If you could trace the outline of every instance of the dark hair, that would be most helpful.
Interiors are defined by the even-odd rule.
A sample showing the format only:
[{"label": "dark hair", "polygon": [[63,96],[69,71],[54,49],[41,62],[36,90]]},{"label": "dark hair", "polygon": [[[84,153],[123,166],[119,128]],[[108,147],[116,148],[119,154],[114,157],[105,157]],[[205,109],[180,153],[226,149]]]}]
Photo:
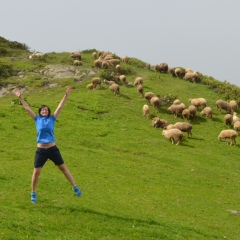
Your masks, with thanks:
[{"label": "dark hair", "polygon": [[41,113],[42,108],[47,108],[48,110],[48,118],[51,114],[51,111],[49,107],[46,105],[41,105],[39,108],[38,112],[41,117],[40,111]]}]

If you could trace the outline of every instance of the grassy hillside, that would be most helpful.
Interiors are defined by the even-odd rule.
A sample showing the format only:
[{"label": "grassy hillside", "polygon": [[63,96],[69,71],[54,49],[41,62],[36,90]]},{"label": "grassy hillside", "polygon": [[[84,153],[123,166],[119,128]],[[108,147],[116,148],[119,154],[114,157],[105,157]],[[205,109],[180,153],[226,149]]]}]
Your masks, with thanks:
[{"label": "grassy hillside", "polygon": [[[127,80],[132,83],[137,76],[142,76],[144,80],[144,92],[151,91],[163,98],[178,98],[189,107],[188,98],[205,97],[213,110],[213,120],[207,120],[198,113],[196,120],[189,122],[193,125],[192,138],[188,138],[184,132],[184,141],[178,146],[174,145],[162,136],[162,129],[156,129],[151,126],[151,120],[142,115],[142,106],[147,102],[132,85],[121,87],[119,96],[115,96],[106,85],[92,90],[87,90],[86,85],[90,83],[93,76],[85,75],[79,82],[72,78],[54,79],[38,73],[48,64],[73,65],[68,53],[48,53],[46,59],[30,61],[27,57],[30,51],[26,50],[21,55],[1,56],[0,62],[11,66],[15,73],[8,77],[1,78],[1,85],[9,91],[17,86],[23,90],[23,96],[36,112],[40,104],[47,104],[54,111],[61,99],[67,86],[72,86],[73,90],[57,121],[55,131],[58,145],[66,163],[82,191],[82,198],[75,197],[69,184],[60,171],[50,161],[44,166],[38,188],[38,203],[34,206],[30,201],[30,184],[36,145],[36,133],[34,123],[20,104],[12,104],[17,99],[10,93],[0,98],[0,155],[1,170],[0,175],[1,188],[0,193],[0,239],[40,239],[94,239],[98,240],[115,239],[167,239],[171,240],[200,239],[239,239],[240,234],[239,225],[240,217],[228,211],[231,210],[240,211],[239,202],[240,197],[239,190],[239,161],[238,157],[240,144],[238,138],[236,146],[231,146],[219,141],[217,137],[220,131],[227,128],[223,121],[224,111],[221,115],[215,108],[215,100],[225,97],[206,84],[194,84],[181,79],[173,78],[170,74],[158,73],[152,69],[147,71],[142,60],[132,59],[130,63],[120,63],[126,72]],[[77,67],[83,72],[96,71],[95,76],[109,75],[108,71],[93,69],[92,50],[82,51],[83,66]],[[158,116],[172,123],[184,120],[167,113],[167,103],[158,111],[151,106],[151,118]],[[202,76],[206,80],[213,81],[208,76]]]}]

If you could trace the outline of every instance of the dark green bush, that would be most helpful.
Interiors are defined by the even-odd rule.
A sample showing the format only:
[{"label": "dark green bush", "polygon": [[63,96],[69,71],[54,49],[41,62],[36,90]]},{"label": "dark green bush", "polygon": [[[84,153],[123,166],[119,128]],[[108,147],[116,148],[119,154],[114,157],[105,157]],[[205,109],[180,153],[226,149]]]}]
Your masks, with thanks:
[{"label": "dark green bush", "polygon": [[12,66],[7,64],[3,63],[0,62],[0,77],[6,78],[11,76],[14,75],[14,71]]}]

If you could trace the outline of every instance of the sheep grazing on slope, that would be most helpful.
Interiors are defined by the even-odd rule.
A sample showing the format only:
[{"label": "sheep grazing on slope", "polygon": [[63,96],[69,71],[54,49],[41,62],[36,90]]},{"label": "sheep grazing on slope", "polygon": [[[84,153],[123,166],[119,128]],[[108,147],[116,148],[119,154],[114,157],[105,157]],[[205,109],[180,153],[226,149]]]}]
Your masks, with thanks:
[{"label": "sheep grazing on slope", "polygon": [[146,63],[146,67],[149,71],[151,68],[151,64],[150,63]]},{"label": "sheep grazing on slope", "polygon": [[167,110],[174,115],[175,119],[179,114],[182,114],[182,112],[186,107],[184,103],[180,103],[182,104],[173,104],[169,107],[168,108]]},{"label": "sheep grazing on slope", "polygon": [[143,78],[141,77],[137,77],[136,79],[135,77],[134,86],[140,85],[138,84],[143,84]]},{"label": "sheep grazing on slope", "polygon": [[213,112],[211,107],[206,107],[199,113],[203,116],[204,114],[208,119],[212,119]]},{"label": "sheep grazing on slope", "polygon": [[195,83],[199,83],[201,81],[199,76],[197,72],[189,72],[185,73],[185,74],[183,78],[184,79],[191,82]]},{"label": "sheep grazing on slope", "polygon": [[240,131],[240,120],[239,120],[235,122],[234,125],[234,130],[239,133]]},{"label": "sheep grazing on slope", "polygon": [[176,68],[175,69],[175,74],[177,78],[183,78],[185,74],[185,73],[184,69],[178,67]]},{"label": "sheep grazing on slope", "polygon": [[115,95],[119,95],[120,93],[120,86],[118,84],[114,83],[115,84],[110,85],[109,89],[114,92]]},{"label": "sheep grazing on slope", "polygon": [[140,84],[137,86],[137,90],[139,94],[143,97],[144,97],[144,90],[142,84]]},{"label": "sheep grazing on slope", "polygon": [[162,128],[166,129],[168,125],[168,123],[165,119],[161,119],[158,117],[154,117],[152,120],[152,121],[151,125],[155,128]]},{"label": "sheep grazing on slope", "polygon": [[173,129],[165,130],[162,131],[162,135],[166,138],[170,140],[173,143],[171,144],[175,144],[175,142],[177,146],[181,141],[182,143],[183,138],[183,134],[181,130],[174,128]]},{"label": "sheep grazing on slope", "polygon": [[82,61],[78,60],[74,60],[73,65],[76,66],[82,66]]},{"label": "sheep grazing on slope", "polygon": [[180,104],[181,103],[179,99],[175,99],[172,104]]},{"label": "sheep grazing on slope", "polygon": [[151,92],[147,92],[144,94],[144,98],[148,101],[150,102],[151,98],[155,96],[155,94]]},{"label": "sheep grazing on slope", "polygon": [[127,56],[123,56],[121,60],[125,63],[128,63],[129,58]]},{"label": "sheep grazing on slope", "polygon": [[82,60],[81,57],[81,53],[79,52],[71,52],[70,55],[71,58],[75,59]]},{"label": "sheep grazing on slope", "polygon": [[235,122],[240,120],[240,118],[238,117],[236,112],[233,112],[233,123],[235,123]]},{"label": "sheep grazing on slope", "polygon": [[182,112],[182,116],[184,120],[188,121],[190,117],[190,113],[189,109],[184,109]]},{"label": "sheep grazing on slope", "polygon": [[217,110],[219,110],[221,114],[221,111],[222,109],[226,111],[227,113],[231,113],[231,108],[228,102],[221,100],[217,100],[216,102],[216,106]]},{"label": "sheep grazing on slope", "polygon": [[223,138],[228,145],[228,141],[227,143],[226,139],[230,139],[230,145],[236,144],[236,138],[238,135],[238,134],[235,130],[229,129],[225,130],[222,130],[218,136],[218,140],[220,140],[220,142]]},{"label": "sheep grazing on slope", "polygon": [[197,109],[194,105],[190,105],[188,108],[190,113],[190,118],[194,120],[196,116],[197,112]]},{"label": "sheep grazing on slope", "polygon": [[109,81],[105,79],[103,80],[105,84],[110,85],[115,84],[115,82],[113,81]]},{"label": "sheep grazing on slope", "polygon": [[95,89],[97,86],[101,86],[101,79],[96,77],[97,78],[94,78],[92,79],[92,83],[94,86]]},{"label": "sheep grazing on slope", "polygon": [[143,113],[143,116],[146,116],[148,119],[150,116],[150,109],[148,105],[146,104],[145,104],[142,109]]},{"label": "sheep grazing on slope", "polygon": [[95,86],[91,83],[86,86],[86,87],[88,90],[92,90],[94,87]]},{"label": "sheep grazing on slope", "polygon": [[231,113],[236,112],[237,112],[238,108],[238,105],[236,101],[235,100],[231,100],[229,103],[231,111]]},{"label": "sheep grazing on slope", "polygon": [[151,98],[150,102],[153,107],[158,110],[159,110],[161,102],[159,97],[155,96]]},{"label": "sheep grazing on slope", "polygon": [[224,117],[224,122],[229,128],[233,122],[233,116],[230,114],[226,114]]},{"label": "sheep grazing on slope", "polygon": [[92,53],[92,58],[96,60],[97,58],[97,53],[95,52]]},{"label": "sheep grazing on slope", "polygon": [[190,98],[189,101],[190,104],[195,106],[196,108],[200,107],[205,108],[207,106],[207,102],[205,98]]},{"label": "sheep grazing on slope", "polygon": [[44,58],[45,55],[43,53],[37,52],[32,53],[29,57],[29,59],[40,59]]},{"label": "sheep grazing on slope", "polygon": [[192,124],[191,124],[187,122],[178,122],[174,124],[174,128],[175,127],[183,132],[187,132],[188,136],[188,137],[192,137]]},{"label": "sheep grazing on slope", "polygon": [[117,81],[118,80],[125,85],[127,85],[127,79],[125,75],[121,75],[117,77]]}]

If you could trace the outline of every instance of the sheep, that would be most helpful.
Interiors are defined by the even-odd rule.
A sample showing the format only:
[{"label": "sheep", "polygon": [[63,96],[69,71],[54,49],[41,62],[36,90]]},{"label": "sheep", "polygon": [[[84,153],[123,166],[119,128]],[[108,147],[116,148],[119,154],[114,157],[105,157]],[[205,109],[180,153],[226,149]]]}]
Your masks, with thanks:
[{"label": "sheep", "polygon": [[158,110],[160,106],[160,102],[161,104],[160,99],[160,98],[156,96],[155,96],[151,98],[150,101],[151,105],[156,109]]},{"label": "sheep", "polygon": [[114,95],[119,95],[120,93],[120,86],[118,84],[114,83],[115,84],[110,85],[109,89],[114,92]]},{"label": "sheep", "polygon": [[148,101],[150,101],[152,97],[156,96],[155,95],[155,94],[151,92],[147,92],[144,94],[144,98]]},{"label": "sheep", "polygon": [[235,122],[234,125],[234,129],[238,134],[240,131],[240,120],[239,120]]},{"label": "sheep", "polygon": [[111,59],[114,59],[114,56],[111,54],[107,54],[104,58],[104,60],[108,60],[107,61]]},{"label": "sheep", "polygon": [[109,63],[108,61],[104,60],[101,62],[101,68],[106,69],[108,69],[110,64]]},{"label": "sheep", "polygon": [[234,123],[239,120],[240,120],[240,118],[238,117],[236,112],[233,112],[233,123]]},{"label": "sheep", "polygon": [[99,68],[103,67],[102,66],[102,60],[98,59],[94,61],[94,67]]},{"label": "sheep", "polygon": [[75,59],[82,60],[81,57],[81,53],[79,52],[71,52],[70,55],[71,58]]},{"label": "sheep", "polygon": [[152,120],[152,121],[151,125],[155,128],[162,128],[166,129],[167,125],[168,127],[168,123],[165,119],[161,119],[158,117],[154,117]]},{"label": "sheep", "polygon": [[123,56],[121,60],[125,63],[128,63],[129,59],[127,56]]},{"label": "sheep", "polygon": [[96,60],[97,58],[97,53],[95,52],[92,53],[92,58]]},{"label": "sheep", "polygon": [[150,63],[146,63],[146,67],[149,71],[151,68],[151,67]]},{"label": "sheep", "polygon": [[206,107],[199,113],[203,116],[204,114],[208,119],[212,119],[213,112],[211,107]]},{"label": "sheep", "polygon": [[127,85],[127,80],[125,75],[121,75],[118,77],[116,78],[125,85]]},{"label": "sheep", "polygon": [[177,78],[183,78],[185,73],[185,71],[181,68],[177,67],[179,68],[175,68],[175,74]]},{"label": "sheep", "polygon": [[190,68],[186,68],[185,71],[185,73],[192,72],[194,71]]},{"label": "sheep", "polygon": [[170,140],[172,143],[172,144],[176,143],[177,146],[181,141],[182,143],[183,138],[183,134],[181,130],[173,128],[174,129],[164,130],[162,131],[162,135],[166,138]]},{"label": "sheep", "polygon": [[169,124],[166,126],[166,130],[172,129],[177,127],[174,126],[174,124]]},{"label": "sheep", "polygon": [[173,114],[175,118],[180,114],[182,114],[182,112],[186,107],[184,103],[179,103],[181,104],[173,104],[167,109],[168,111],[169,112]]},{"label": "sheep", "polygon": [[229,128],[233,122],[233,116],[230,114],[226,114],[224,117],[224,122]]},{"label": "sheep", "polygon": [[115,84],[115,82],[113,81],[109,81],[105,79],[103,80],[105,84],[110,85]]},{"label": "sheep", "polygon": [[115,68],[119,73],[121,70],[121,68],[120,64],[117,64],[115,67]]},{"label": "sheep", "polygon": [[229,129],[225,130],[222,130],[218,136],[218,140],[220,140],[220,142],[223,138],[228,145],[228,141],[227,143],[226,140],[228,137],[231,141],[230,140],[230,145],[236,144],[236,138],[238,135],[238,134],[235,130]]},{"label": "sheep", "polygon": [[74,60],[73,65],[76,66],[81,66],[82,65],[82,61],[78,60]]},{"label": "sheep", "polygon": [[190,81],[194,83],[199,83],[200,82],[200,78],[197,72],[189,72],[185,73],[185,74],[183,78],[184,79],[188,81]]},{"label": "sheep", "polygon": [[221,114],[221,110],[224,109],[227,113],[231,113],[231,108],[228,102],[221,100],[217,100],[216,103],[216,107],[219,112],[220,110],[220,114]]},{"label": "sheep", "polygon": [[86,86],[86,87],[88,90],[92,90],[94,87],[95,86],[91,83]]},{"label": "sheep", "polygon": [[118,59],[111,59],[107,61],[109,62],[109,63],[115,66],[120,64],[120,60]]},{"label": "sheep", "polygon": [[237,112],[238,108],[238,105],[236,101],[235,100],[231,100],[229,103],[231,110],[232,114],[233,112]]},{"label": "sheep", "polygon": [[167,73],[168,71],[168,64],[166,63],[161,63],[159,66],[159,67],[158,71],[162,73]]},{"label": "sheep", "polygon": [[191,124],[187,122],[178,122],[174,124],[174,127],[182,131],[183,132],[187,132],[188,136],[188,137],[192,137],[192,126],[193,128],[192,124]]},{"label": "sheep", "polygon": [[144,97],[144,90],[142,85],[140,83],[137,87],[137,90],[139,94],[143,97]]},{"label": "sheep", "polygon": [[172,77],[176,77],[175,70],[174,66],[173,68],[168,68],[168,72],[170,73]]},{"label": "sheep", "polygon": [[207,106],[207,102],[205,98],[190,98],[189,101],[190,104],[195,106],[196,108],[200,107],[205,108]]},{"label": "sheep", "polygon": [[143,78],[141,77],[136,77],[134,81],[134,86],[141,84],[143,84]]},{"label": "sheep", "polygon": [[175,99],[172,104],[180,104],[181,103],[179,99]]},{"label": "sheep", "polygon": [[96,77],[97,78],[94,78],[92,79],[92,83],[94,86],[95,89],[97,86],[101,86],[101,79]]},{"label": "sheep", "polygon": [[183,109],[182,114],[183,119],[187,120],[188,121],[190,117],[190,113],[189,109]]},{"label": "sheep", "polygon": [[37,52],[32,53],[29,57],[29,59],[35,59],[33,58],[37,59],[40,59],[44,57],[45,55],[43,53]]},{"label": "sheep", "polygon": [[146,104],[145,104],[142,109],[143,113],[143,116],[147,116],[148,119],[150,116],[150,109],[148,105]]},{"label": "sheep", "polygon": [[190,105],[188,108],[190,113],[190,118],[195,119],[197,113],[197,109],[194,105]]}]

